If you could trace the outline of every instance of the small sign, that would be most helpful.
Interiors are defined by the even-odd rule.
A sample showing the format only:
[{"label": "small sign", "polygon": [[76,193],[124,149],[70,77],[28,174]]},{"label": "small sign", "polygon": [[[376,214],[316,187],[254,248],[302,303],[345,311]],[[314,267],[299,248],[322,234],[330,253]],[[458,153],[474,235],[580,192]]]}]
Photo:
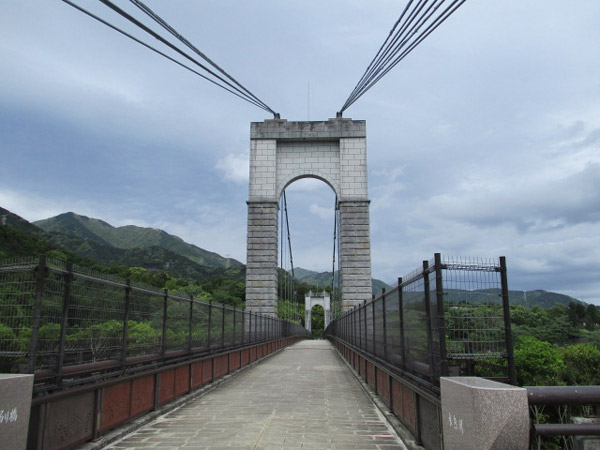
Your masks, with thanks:
[{"label": "small sign", "polygon": [[457,419],[456,415],[452,414],[449,411],[448,415],[449,427],[454,430],[458,431],[462,434],[464,434],[463,421],[463,419]]},{"label": "small sign", "polygon": [[14,408],[10,410],[0,410],[0,425],[5,424],[16,422],[18,419],[18,415],[17,408]]}]

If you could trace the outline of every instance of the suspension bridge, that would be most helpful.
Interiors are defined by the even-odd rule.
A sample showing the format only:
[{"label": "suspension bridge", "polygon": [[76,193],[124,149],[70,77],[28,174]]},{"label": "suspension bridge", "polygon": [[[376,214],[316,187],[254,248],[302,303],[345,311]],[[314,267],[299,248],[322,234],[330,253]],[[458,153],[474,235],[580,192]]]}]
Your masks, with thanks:
[{"label": "suspension bridge", "polygon": [[[516,388],[508,298],[507,271],[505,259],[453,259],[437,254],[397,281],[395,288],[372,295],[366,132],[366,122],[342,117],[346,111],[452,15],[467,0],[409,0],[385,40],[335,117],[324,121],[289,122],[185,38],[141,1],[129,0],[142,18],[109,0],[98,0],[111,11],[159,43],[160,49],[70,0],[61,1],[148,49],[273,116],[251,125],[246,288],[246,308],[238,309],[175,295],[120,279],[101,276],[43,256],[13,261],[0,266],[1,310],[7,318],[17,310],[26,311],[27,323],[17,323],[0,337],[3,367],[14,374],[0,378],[0,431],[4,448],[61,449],[80,448],[315,449],[528,449],[531,436],[550,434],[574,435],[599,434],[597,425],[530,425],[528,405],[599,403],[600,395],[595,388]],[[308,312],[314,299],[328,309],[326,340],[313,341],[299,316],[294,273],[292,229],[289,220],[286,187],[307,176],[325,182],[335,194],[332,254],[332,283],[324,294],[307,296]],[[13,338],[23,329],[31,330],[27,346]]]}]

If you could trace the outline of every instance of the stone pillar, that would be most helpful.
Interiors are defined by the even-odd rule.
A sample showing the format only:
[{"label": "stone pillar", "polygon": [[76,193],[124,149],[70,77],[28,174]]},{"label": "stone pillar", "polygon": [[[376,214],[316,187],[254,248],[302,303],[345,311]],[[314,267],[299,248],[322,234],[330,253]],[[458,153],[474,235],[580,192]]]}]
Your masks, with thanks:
[{"label": "stone pillar", "polygon": [[330,322],[331,318],[331,297],[329,293],[325,291],[323,291],[324,299],[323,303],[324,313],[324,330],[326,329]]},{"label": "stone pillar", "polygon": [[8,449],[22,449],[26,448],[29,420],[31,405],[34,376],[29,374],[0,374],[0,439],[2,447]]},{"label": "stone pillar", "polygon": [[248,225],[246,283],[246,306],[249,311],[275,317],[277,316],[277,287],[278,275],[277,271],[278,239],[278,202],[256,202],[248,201]]},{"label": "stone pillar", "polygon": [[312,310],[310,309],[306,309],[305,312],[305,327],[310,334],[312,331]]},{"label": "stone pillar", "polygon": [[372,299],[371,270],[369,218],[369,200],[361,201],[339,201],[338,205],[340,212],[340,244],[342,303],[342,313],[343,313]]},{"label": "stone pillar", "polygon": [[477,377],[440,377],[444,450],[527,450],[529,446],[529,430],[530,424],[527,393],[526,389]]}]

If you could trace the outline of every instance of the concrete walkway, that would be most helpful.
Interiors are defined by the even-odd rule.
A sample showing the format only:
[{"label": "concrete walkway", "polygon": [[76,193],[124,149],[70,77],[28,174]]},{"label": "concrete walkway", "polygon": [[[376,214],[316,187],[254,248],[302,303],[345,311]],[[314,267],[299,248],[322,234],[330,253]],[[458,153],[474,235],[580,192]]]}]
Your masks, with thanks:
[{"label": "concrete walkway", "polygon": [[326,449],[365,450],[406,450],[404,446],[349,370],[337,355],[328,341],[302,341],[286,349],[196,400],[165,415],[110,447],[134,449],[142,448],[215,450],[219,449],[254,450],[295,449],[318,450]]}]

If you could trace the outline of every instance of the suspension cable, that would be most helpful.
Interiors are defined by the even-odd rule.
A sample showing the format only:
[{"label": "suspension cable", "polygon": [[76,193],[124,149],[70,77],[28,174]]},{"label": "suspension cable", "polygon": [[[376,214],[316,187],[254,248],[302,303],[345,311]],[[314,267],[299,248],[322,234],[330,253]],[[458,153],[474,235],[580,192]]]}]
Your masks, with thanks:
[{"label": "suspension cable", "polygon": [[[286,228],[287,232],[287,237],[289,252],[290,264],[291,272],[291,276],[289,288],[289,292],[290,298],[292,305],[294,304],[294,286],[295,278],[292,249],[290,228],[286,194],[284,189],[283,193],[283,197],[285,213]],[[295,306],[294,311],[295,313]]]},{"label": "suspension cable", "polygon": [[129,0],[131,2],[180,41],[202,58],[245,92],[268,111],[274,114],[277,114],[257,97],[223,69],[180,34],[157,14],[140,0]]},{"label": "suspension cable", "polygon": [[[409,0],[400,17],[395,23],[382,45],[372,60],[340,110],[338,117],[342,116],[343,112],[353,104],[410,53],[451,15],[467,1],[465,0],[448,0],[452,3],[436,16],[437,11],[447,0],[435,0],[427,6],[429,0],[418,0],[415,4],[414,0]],[[421,31],[424,26],[425,30]]]},{"label": "suspension cable", "polygon": [[294,269],[293,260],[292,249],[289,222],[286,194],[284,189],[283,194],[284,205],[285,211],[285,215],[287,232],[289,251],[290,255],[290,259],[292,278],[294,278]]},{"label": "suspension cable", "polygon": [[335,198],[334,211],[334,219],[333,242],[333,247],[332,270],[331,293],[332,300],[333,302],[334,292],[335,271],[336,253],[336,248],[337,226],[337,212],[336,214],[337,206],[337,194]]},{"label": "suspension cable", "polygon": [[121,9],[108,0],[98,0],[115,11],[167,46],[197,65],[214,77],[221,81],[221,83],[210,78],[186,65],[154,47],[146,43],[89,11],[70,0],[62,0],[62,1],[106,26],[116,31],[148,49],[160,55],[217,86],[262,109],[273,114],[278,118],[278,114],[253,95],[251,96],[238,87],[223,78],[169,42]]}]

